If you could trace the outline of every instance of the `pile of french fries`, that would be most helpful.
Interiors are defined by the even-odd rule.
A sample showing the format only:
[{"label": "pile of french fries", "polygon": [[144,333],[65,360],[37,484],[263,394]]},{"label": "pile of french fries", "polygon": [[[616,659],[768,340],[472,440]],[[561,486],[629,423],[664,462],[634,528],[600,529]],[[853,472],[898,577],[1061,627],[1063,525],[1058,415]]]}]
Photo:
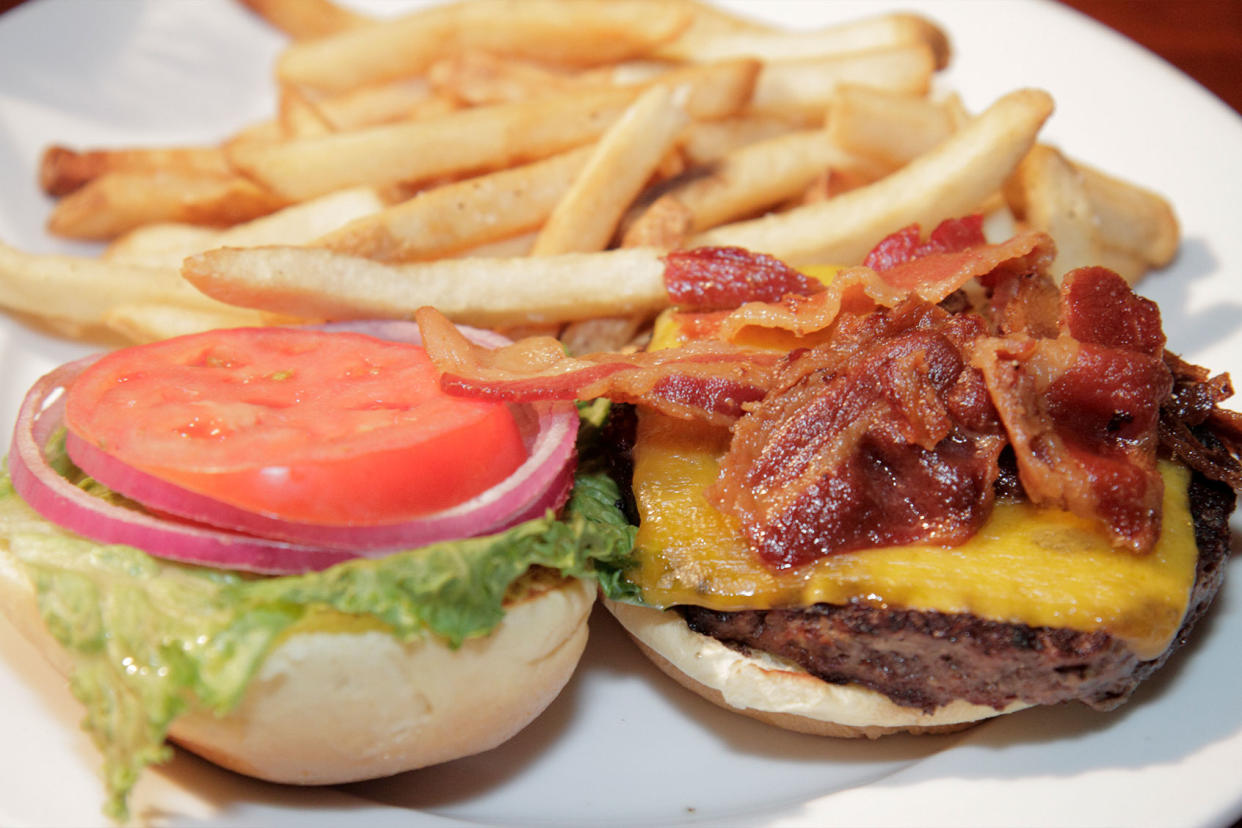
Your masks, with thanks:
[{"label": "pile of french fries", "polygon": [[1057,274],[1084,264],[1107,264],[1132,281],[1172,260],[1180,241],[1177,220],[1164,198],[1074,161],[1037,139],[1054,103],[1042,90],[1018,89],[975,114],[934,83],[951,58],[947,37],[933,22],[911,14],[883,15],[816,30],[781,31],[690,0],[463,0],[377,21],[324,0],[239,0],[291,38],[274,68],[279,104],[273,116],[211,146],[47,149],[38,175],[42,188],[57,199],[47,224],[54,235],[108,243],[97,258],[26,254],[0,243],[0,305],[76,337],[107,331],[138,342],[216,327],[371,317],[410,317],[419,306],[433,305],[458,322],[517,332],[555,332],[572,351],[618,348],[634,340],[667,300],[660,255],[679,246],[730,245],[766,252],[796,264],[856,265],[882,237],[916,221],[927,229],[946,218],[983,211],[991,235],[1006,236],[1019,226],[1048,231],[1058,243]]}]

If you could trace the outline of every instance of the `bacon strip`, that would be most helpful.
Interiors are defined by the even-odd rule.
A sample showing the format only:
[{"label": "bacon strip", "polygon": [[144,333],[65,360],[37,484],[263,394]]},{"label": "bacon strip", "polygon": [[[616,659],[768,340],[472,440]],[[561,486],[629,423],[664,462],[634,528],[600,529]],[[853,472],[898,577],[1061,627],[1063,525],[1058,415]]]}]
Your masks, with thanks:
[{"label": "bacon strip", "polygon": [[1056,254],[1051,238],[1041,233],[1024,233],[1002,243],[953,252],[933,253],[912,261],[896,265],[882,274],[866,267],[848,269],[838,274],[826,291],[809,297],[787,296],[780,302],[752,302],[744,305],[721,322],[719,332],[721,338],[733,340],[747,327],[776,328],[804,337],[827,329],[842,310],[861,311],[878,307],[894,307],[912,295],[932,303],[939,303],[971,280],[999,272],[1027,273],[1042,271]]},{"label": "bacon strip", "polygon": [[944,220],[929,234],[927,241],[920,241],[920,228],[918,224],[912,224],[893,233],[879,242],[869,253],[862,264],[876,271],[886,271],[898,266],[935,253],[952,253],[986,245],[987,241],[982,230],[983,219],[981,213],[968,216]]},{"label": "bacon strip", "polygon": [[975,532],[990,512],[998,456],[1006,441],[977,372],[967,366],[961,350],[984,332],[979,316],[952,316],[924,300],[911,299],[896,310],[841,317],[830,342],[793,354],[778,374],[773,391],[738,422],[717,482],[707,493],[714,506],[737,516],[750,545],[766,563],[776,568],[795,567],[832,553],[889,544],[962,542]]},{"label": "bacon strip", "polygon": [[1164,339],[1155,305],[1133,294],[1120,276],[1100,268],[1086,268],[1067,273],[1062,286],[1062,333],[1054,339],[1037,339],[1022,335],[981,339],[972,349],[971,363],[981,371],[1017,458],[1019,478],[1031,502],[1058,507],[1105,524],[1116,544],[1142,554],[1153,548],[1159,537],[1163,483],[1156,466],[1160,404],[1172,390],[1172,378],[1161,357]]},{"label": "bacon strip", "polygon": [[665,286],[672,303],[685,311],[709,311],[735,308],[748,301],[778,302],[787,294],[807,296],[822,292],[825,288],[819,281],[810,278],[774,257],[734,247],[703,247],[690,250],[673,251],[665,256]]},{"label": "bacon strip", "polygon": [[441,386],[447,393],[512,402],[532,402],[542,400],[585,400],[605,396],[616,402],[641,402],[672,416],[727,426],[743,414],[743,404],[761,399],[769,385],[771,369],[782,357],[779,353],[747,351],[722,342],[697,342],[683,348],[632,354],[593,354],[575,358],[567,355],[558,340],[550,337],[532,337],[492,351],[468,341],[444,315],[432,308],[422,308],[415,314],[428,354],[441,373]]}]

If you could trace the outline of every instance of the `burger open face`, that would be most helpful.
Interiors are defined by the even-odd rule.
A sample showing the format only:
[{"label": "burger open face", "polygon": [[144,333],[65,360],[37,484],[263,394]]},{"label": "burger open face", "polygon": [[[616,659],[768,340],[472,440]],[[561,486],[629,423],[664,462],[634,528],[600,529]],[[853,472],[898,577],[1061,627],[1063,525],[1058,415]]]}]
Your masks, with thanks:
[{"label": "burger open face", "polygon": [[[540,713],[569,679],[585,646],[594,582],[629,553],[632,532],[615,508],[610,482],[577,465],[578,412],[569,402],[514,406],[445,396],[409,322],[312,329],[234,329],[181,338],[72,363],[44,377],[29,393],[20,412],[0,501],[4,537],[0,594],[6,612],[67,676],[87,711],[86,726],[103,753],[113,815],[125,814],[125,797],[144,764],[166,757],[165,736],[224,766],[262,779],[299,784],[338,783],[386,775],[479,752],[505,741]],[[496,335],[470,331],[471,336],[496,344]]]},{"label": "burger open face", "polygon": [[669,254],[666,279],[681,308],[660,318],[648,352],[549,360],[536,340],[492,352],[470,344],[429,311],[419,315],[430,351],[455,392],[504,400],[604,396],[613,399],[618,476],[632,494],[637,566],[627,574],[642,598],[607,604],[648,655],[667,673],[713,702],[793,730],[840,735],[940,731],[1031,706],[1077,700],[1102,710],[1117,706],[1182,643],[1220,586],[1229,546],[1228,519],[1239,482],[1240,417],[1216,405],[1231,393],[1228,382],[1166,352],[1158,309],[1110,271],[1089,267],[1050,279],[1051,241],[1038,233],[986,245],[975,219],[945,223],[923,240],[915,227],[889,237],[860,268],[823,273],[827,286],[768,258],[736,250],[707,249]]}]

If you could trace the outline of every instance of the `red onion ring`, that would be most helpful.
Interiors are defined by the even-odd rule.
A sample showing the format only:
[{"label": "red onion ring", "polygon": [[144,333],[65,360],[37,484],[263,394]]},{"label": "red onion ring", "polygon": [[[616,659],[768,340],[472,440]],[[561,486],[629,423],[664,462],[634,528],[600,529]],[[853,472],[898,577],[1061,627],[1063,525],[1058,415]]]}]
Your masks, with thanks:
[{"label": "red onion ring", "polygon": [[171,522],[106,502],[83,491],[56,473],[48,464],[42,448],[50,434],[63,423],[63,397],[49,406],[48,401],[96,358],[92,357],[63,366],[40,379],[27,395],[20,407],[8,462],[12,483],[18,495],[48,521],[100,543],[132,545],[163,557],[186,562],[264,573],[286,573],[322,569],[355,556],[345,552],[307,547]]},{"label": "red onion ring", "polygon": [[[41,379],[24,399],[13,439],[10,469],[16,491],[48,520],[97,541],[134,545],[158,556],[182,561],[267,573],[285,573],[321,569],[352,557],[379,555],[435,542],[496,532],[560,506],[573,486],[574,450],[578,418],[571,402],[515,407],[514,412],[528,446],[528,458],[512,475],[469,501],[421,519],[388,525],[354,527],[301,524],[247,511],[183,489],[128,466],[70,433],[66,439],[71,458],[83,471],[110,488],[154,510],[193,521],[193,525],[144,514],[101,501],[75,487],[49,467],[42,449],[49,435],[63,424],[63,397],[48,405],[48,400],[94,361],[94,357],[65,365]],[[365,322],[320,326],[326,330],[348,330],[421,345],[416,324],[405,322]],[[484,345],[503,345],[507,340],[495,333],[465,329],[467,335]]]}]

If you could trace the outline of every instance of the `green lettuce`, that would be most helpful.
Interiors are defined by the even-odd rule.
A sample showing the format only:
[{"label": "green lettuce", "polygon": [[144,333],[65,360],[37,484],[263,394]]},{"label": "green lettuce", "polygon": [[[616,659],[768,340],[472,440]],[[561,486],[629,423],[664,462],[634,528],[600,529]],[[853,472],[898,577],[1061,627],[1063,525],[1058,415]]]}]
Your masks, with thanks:
[{"label": "green lettuce", "polygon": [[[261,577],[159,560],[131,547],[97,545],[42,521],[15,493],[7,474],[0,476],[0,521],[6,546],[35,586],[40,610],[48,630],[75,660],[70,688],[87,710],[84,726],[102,752],[109,798],[104,810],[116,820],[127,819],[126,798],[143,768],[171,755],[164,738],[172,721],[190,708],[225,713],[238,703],[266,655],[288,629],[332,611],[363,617],[401,639],[436,634],[455,646],[472,637],[486,635],[503,617],[502,603],[511,586],[534,565],[598,582],[610,598],[635,599],[635,588],[622,577],[631,560],[634,530],[619,509],[616,483],[583,465],[562,519],[547,515],[495,535],[436,544],[375,559],[356,559],[321,572],[279,577]],[[99,486],[84,478],[78,485]]]}]

